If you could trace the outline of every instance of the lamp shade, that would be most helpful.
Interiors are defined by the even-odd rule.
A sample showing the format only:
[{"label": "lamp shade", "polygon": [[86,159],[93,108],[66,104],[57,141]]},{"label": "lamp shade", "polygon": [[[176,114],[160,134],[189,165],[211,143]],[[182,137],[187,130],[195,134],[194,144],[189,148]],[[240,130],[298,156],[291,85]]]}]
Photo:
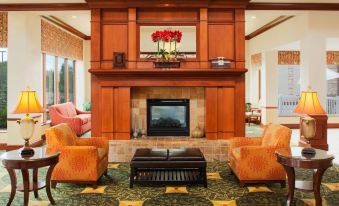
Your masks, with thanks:
[{"label": "lamp shade", "polygon": [[22,113],[26,114],[33,113],[42,113],[43,111],[43,109],[40,104],[36,94],[36,91],[32,91],[28,88],[25,90],[20,92],[20,93],[16,107],[13,109],[12,113],[16,114],[20,114]]},{"label": "lamp shade", "polygon": [[316,115],[326,114],[319,101],[317,94],[317,92],[310,90],[308,91],[303,91],[301,95],[301,97],[297,105],[293,111],[295,113],[301,114]]}]

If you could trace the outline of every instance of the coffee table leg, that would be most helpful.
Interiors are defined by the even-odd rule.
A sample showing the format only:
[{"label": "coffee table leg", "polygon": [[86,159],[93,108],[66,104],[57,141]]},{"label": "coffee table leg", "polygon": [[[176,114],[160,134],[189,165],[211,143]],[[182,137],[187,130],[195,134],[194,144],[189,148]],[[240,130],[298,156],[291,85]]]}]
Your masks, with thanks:
[{"label": "coffee table leg", "polygon": [[201,174],[203,178],[204,186],[206,189],[207,187],[207,176],[206,167],[203,167],[202,169],[202,173]]},{"label": "coffee table leg", "polygon": [[130,169],[130,188],[133,188],[134,180],[135,173],[135,169],[136,168],[132,167]]},{"label": "coffee table leg", "polygon": [[283,165],[288,177],[288,200],[287,205],[293,205],[294,194],[295,184],[295,173],[294,168]]},{"label": "coffee table leg", "polygon": [[11,191],[9,201],[8,200],[7,206],[10,206],[14,198],[16,193],[17,181],[15,171],[12,169],[7,169],[8,172],[10,177],[11,183]]},{"label": "coffee table leg", "polygon": [[38,168],[34,168],[33,171],[33,189],[35,198],[38,198],[38,188],[37,190],[38,186]]},{"label": "coffee table leg", "polygon": [[323,169],[318,169],[314,171],[313,176],[313,185],[314,195],[316,202],[316,206],[321,206],[322,204],[322,199],[320,193],[320,189],[322,177],[327,168]]},{"label": "coffee table leg", "polygon": [[49,200],[51,204],[55,204],[55,202],[52,196],[51,191],[51,177],[53,170],[56,165],[56,164],[52,165],[51,165],[48,170],[46,177],[46,192]]},{"label": "coffee table leg", "polygon": [[21,169],[23,180],[24,197],[24,206],[28,206],[29,196],[29,174],[28,169]]}]

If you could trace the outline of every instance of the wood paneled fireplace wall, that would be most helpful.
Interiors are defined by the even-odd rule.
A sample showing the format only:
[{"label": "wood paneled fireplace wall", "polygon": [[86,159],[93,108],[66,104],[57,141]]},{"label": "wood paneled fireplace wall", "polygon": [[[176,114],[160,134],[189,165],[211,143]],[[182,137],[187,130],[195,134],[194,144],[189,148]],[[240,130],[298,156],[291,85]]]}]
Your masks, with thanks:
[{"label": "wood paneled fireplace wall", "polygon": [[[244,136],[245,130],[244,118],[245,112],[245,54],[244,12],[248,0],[217,0],[159,1],[145,0],[141,1],[131,0],[88,0],[91,11],[91,68],[92,136],[106,136],[111,139],[128,140],[131,136],[131,88],[136,87],[203,87],[205,91],[205,131],[207,139],[225,139],[235,136]],[[176,69],[155,69],[150,59],[140,58],[139,49],[139,32],[142,25],[164,26],[169,25],[183,25],[196,26],[196,58],[181,59],[181,67]],[[217,57],[224,57],[231,60],[231,69],[211,69],[210,60]],[[124,52],[126,56],[126,69],[113,69],[113,52]]]}]

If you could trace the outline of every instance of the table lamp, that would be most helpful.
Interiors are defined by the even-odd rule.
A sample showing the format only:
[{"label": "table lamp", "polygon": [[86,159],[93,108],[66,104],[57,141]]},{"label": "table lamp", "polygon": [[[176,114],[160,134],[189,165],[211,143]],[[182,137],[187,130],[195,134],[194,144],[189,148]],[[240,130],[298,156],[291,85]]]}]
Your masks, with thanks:
[{"label": "table lamp", "polygon": [[34,151],[29,145],[29,140],[32,136],[34,132],[34,129],[36,122],[33,118],[31,118],[29,114],[32,113],[42,113],[43,109],[40,104],[37,97],[36,92],[37,91],[33,91],[28,87],[27,86],[26,90],[20,92],[20,93],[17,104],[13,110],[12,113],[17,114],[26,114],[22,119],[17,121],[20,126],[20,132],[25,142],[24,146],[21,151],[21,155],[24,156],[32,156],[34,155]]},{"label": "table lamp", "polygon": [[302,114],[300,124],[301,135],[306,141],[308,145],[309,143],[309,147],[304,148],[302,151],[303,154],[315,154],[315,149],[311,148],[310,143],[311,139],[315,137],[316,133],[316,120],[313,118],[306,115],[322,115],[326,114],[319,101],[317,94],[317,92],[313,91],[309,88],[307,91],[303,91],[301,95],[301,97],[297,105],[293,111],[295,113]]}]

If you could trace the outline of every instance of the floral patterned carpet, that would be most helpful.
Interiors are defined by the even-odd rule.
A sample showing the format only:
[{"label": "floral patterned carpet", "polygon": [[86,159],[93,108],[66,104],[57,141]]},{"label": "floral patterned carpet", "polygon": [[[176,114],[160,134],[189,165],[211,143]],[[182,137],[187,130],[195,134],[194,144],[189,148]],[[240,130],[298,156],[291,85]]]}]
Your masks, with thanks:
[{"label": "floral patterned carpet", "polygon": [[[208,189],[201,186],[187,185],[181,185],[169,187],[163,186],[156,187],[151,185],[145,186],[136,185],[133,189],[129,189],[129,165],[125,163],[119,164],[109,164],[109,177],[104,176],[100,179],[98,189],[94,190],[90,187],[84,185],[64,184],[58,184],[56,189],[52,189],[52,193],[57,205],[68,206],[89,206],[94,205],[113,206],[117,205],[126,206],[149,206],[153,205],[160,206],[214,206],[270,205],[275,206],[286,205],[287,195],[287,188],[280,188],[280,184],[260,185],[249,185],[245,187],[240,187],[238,182],[232,174],[226,162],[214,162],[208,164]],[[321,190],[324,205],[339,205],[339,166],[334,166],[326,171],[323,180],[323,184]],[[4,168],[0,168],[0,205],[6,205],[9,197],[10,185],[10,181],[7,172]],[[296,191],[295,195],[296,205],[314,205],[313,194],[299,191]],[[49,205],[48,199],[44,190],[39,191],[40,198],[36,199],[31,191],[30,195],[30,205],[39,206]],[[311,179],[311,171],[300,171],[297,171],[297,177],[304,179]],[[23,205],[23,194],[18,191],[12,205]],[[44,179],[46,172],[46,168],[40,170],[39,175],[39,179]],[[17,170],[18,181],[21,182],[21,173]]]}]

